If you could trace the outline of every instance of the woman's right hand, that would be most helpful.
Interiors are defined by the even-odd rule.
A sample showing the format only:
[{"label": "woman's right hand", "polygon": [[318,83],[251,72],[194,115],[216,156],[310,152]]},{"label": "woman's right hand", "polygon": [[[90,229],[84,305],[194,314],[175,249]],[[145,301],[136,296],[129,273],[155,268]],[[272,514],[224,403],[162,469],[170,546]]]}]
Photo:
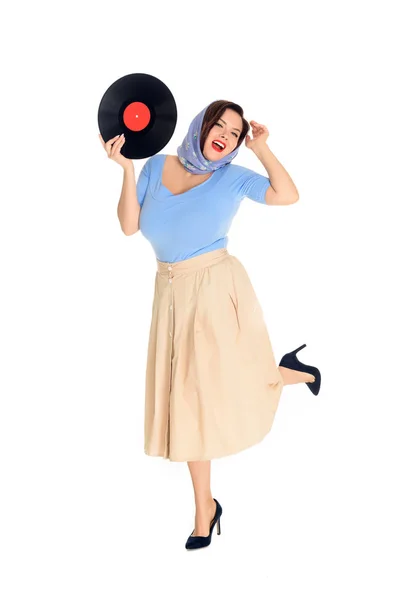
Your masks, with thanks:
[{"label": "woman's right hand", "polygon": [[113,160],[124,168],[132,165],[132,160],[125,157],[120,153],[121,146],[125,143],[125,139],[124,134],[112,138],[105,143],[102,137],[99,133],[99,137],[102,144],[107,153],[108,157]]}]

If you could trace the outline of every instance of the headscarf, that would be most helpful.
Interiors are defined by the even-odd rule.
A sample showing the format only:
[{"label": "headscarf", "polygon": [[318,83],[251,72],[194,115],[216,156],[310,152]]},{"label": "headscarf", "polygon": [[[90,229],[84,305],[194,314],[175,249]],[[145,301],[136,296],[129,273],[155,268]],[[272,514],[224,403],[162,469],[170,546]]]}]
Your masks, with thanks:
[{"label": "headscarf", "polygon": [[178,158],[184,167],[190,172],[196,174],[203,174],[206,172],[213,172],[231,162],[238,152],[240,148],[237,148],[227,155],[216,161],[210,161],[204,157],[200,149],[200,135],[204,116],[209,104],[192,120],[187,133],[182,143],[177,149]]}]

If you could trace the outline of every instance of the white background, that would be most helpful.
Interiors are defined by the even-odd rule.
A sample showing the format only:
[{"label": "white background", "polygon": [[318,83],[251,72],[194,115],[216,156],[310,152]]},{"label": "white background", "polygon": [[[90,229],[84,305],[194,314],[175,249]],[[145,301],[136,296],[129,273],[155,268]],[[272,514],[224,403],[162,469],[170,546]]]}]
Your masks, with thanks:
[{"label": "white background", "polygon": [[[0,535],[2,600],[26,599],[239,598],[286,600],[303,599],[399,598],[398,436],[399,396],[398,246],[399,164],[398,24],[392,2],[285,2],[229,4],[221,2],[78,2],[24,2],[3,11],[1,123],[1,327]],[[179,109],[175,133],[161,153],[175,154],[193,117],[209,103],[222,98],[241,104],[246,118],[268,125],[270,148],[292,177],[301,195],[296,205],[277,207],[244,200],[230,230],[228,251],[243,261],[262,305],[276,358],[306,342],[298,358],[321,369],[321,393],[314,397],[304,383],[284,388],[272,430],[261,443],[241,453],[212,462],[212,493],[223,506],[220,537],[214,532],[211,547],[191,553],[183,547],[194,526],[194,500],[188,465],[146,456],[143,451],[144,379],[156,261],[152,248],[141,232],[128,238],[122,232],[116,215],[123,174],[121,167],[108,159],[98,137],[97,110],[104,92],[118,77],[137,72],[155,75],[171,89]],[[265,174],[256,156],[243,144],[234,162]],[[137,177],[145,159],[134,162]]]}]

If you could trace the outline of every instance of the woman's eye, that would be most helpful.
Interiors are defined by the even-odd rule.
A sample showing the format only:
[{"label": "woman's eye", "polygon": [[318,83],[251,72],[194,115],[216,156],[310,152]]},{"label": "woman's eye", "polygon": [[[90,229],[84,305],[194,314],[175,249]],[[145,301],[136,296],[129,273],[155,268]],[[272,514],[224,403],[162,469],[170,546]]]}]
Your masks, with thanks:
[{"label": "woman's eye", "polygon": [[[232,132],[234,136],[238,138],[238,134],[237,134],[234,132]],[[219,123],[216,123],[216,125],[220,126],[221,127],[223,126]]]}]

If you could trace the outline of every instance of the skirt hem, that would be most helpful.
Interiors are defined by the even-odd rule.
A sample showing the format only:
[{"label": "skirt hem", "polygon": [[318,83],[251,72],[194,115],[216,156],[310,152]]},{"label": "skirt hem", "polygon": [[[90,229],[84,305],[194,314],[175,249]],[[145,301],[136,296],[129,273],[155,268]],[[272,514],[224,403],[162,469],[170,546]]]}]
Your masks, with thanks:
[{"label": "skirt hem", "polygon": [[255,441],[248,443],[233,451],[221,453],[221,454],[204,457],[204,455],[200,457],[180,458],[173,458],[169,456],[166,456],[162,453],[153,453],[144,448],[145,455],[152,457],[163,458],[172,462],[186,462],[215,460],[221,458],[232,456],[257,445],[261,443],[270,432],[272,427],[272,422],[270,427],[262,436],[262,437]]}]

